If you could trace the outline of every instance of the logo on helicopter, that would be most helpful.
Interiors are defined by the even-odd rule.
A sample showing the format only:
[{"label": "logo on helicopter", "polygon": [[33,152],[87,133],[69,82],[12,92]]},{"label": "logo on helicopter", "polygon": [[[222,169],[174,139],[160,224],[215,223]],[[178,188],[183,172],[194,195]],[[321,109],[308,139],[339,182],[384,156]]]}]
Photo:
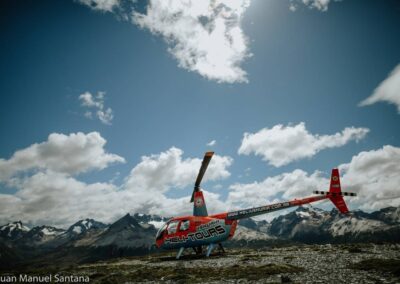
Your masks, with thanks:
[{"label": "logo on helicopter", "polygon": [[214,237],[222,235],[224,235],[226,232],[225,228],[221,225],[220,226],[219,221],[211,221],[213,222],[199,226],[199,231],[185,235],[172,237],[165,240],[166,243],[183,243],[188,241],[192,241],[205,240]]},{"label": "logo on helicopter", "polygon": [[196,207],[200,207],[204,205],[204,202],[202,198],[201,197],[197,197],[194,202],[194,203]]}]

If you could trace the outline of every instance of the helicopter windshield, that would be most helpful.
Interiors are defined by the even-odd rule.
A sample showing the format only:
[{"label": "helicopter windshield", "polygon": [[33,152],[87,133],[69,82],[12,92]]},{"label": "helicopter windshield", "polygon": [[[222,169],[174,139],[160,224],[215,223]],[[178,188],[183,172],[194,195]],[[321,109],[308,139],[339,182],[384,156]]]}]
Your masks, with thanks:
[{"label": "helicopter windshield", "polygon": [[161,238],[163,234],[163,233],[166,229],[168,224],[168,222],[164,223],[163,225],[158,231],[156,235],[156,238],[157,240]]}]

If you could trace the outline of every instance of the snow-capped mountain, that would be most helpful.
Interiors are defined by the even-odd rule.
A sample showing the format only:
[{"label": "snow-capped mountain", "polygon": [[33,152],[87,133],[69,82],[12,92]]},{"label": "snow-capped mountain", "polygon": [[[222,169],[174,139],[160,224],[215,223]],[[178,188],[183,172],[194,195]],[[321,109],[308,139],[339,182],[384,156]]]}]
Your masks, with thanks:
[{"label": "snow-capped mountain", "polygon": [[26,246],[34,247],[44,245],[52,241],[65,232],[65,230],[49,226],[38,226],[33,228],[29,231],[21,238],[18,241],[19,244],[22,244]]},{"label": "snow-capped mountain", "polygon": [[149,215],[137,213],[136,213],[132,216],[141,224],[150,224],[154,226],[157,229],[161,228],[163,224],[169,220],[171,218],[167,218],[156,215]]},{"label": "snow-capped mountain", "polygon": [[[265,221],[261,222],[257,222],[256,230],[261,231],[278,238],[309,243],[330,242],[355,241],[400,241],[400,220],[399,216],[400,208],[390,207],[371,213],[366,213],[360,210],[351,213],[347,215],[341,214],[334,208],[330,213],[318,208],[301,206],[286,215],[282,215],[275,219],[269,224]],[[254,224],[250,227],[254,230]]]},{"label": "snow-capped mountain", "polygon": [[108,226],[106,224],[96,221],[92,219],[82,219],[84,220],[80,220],[68,228],[67,232],[66,233],[73,236],[80,235],[82,235],[86,233],[91,230],[99,230],[104,229]]},{"label": "snow-capped mountain", "polygon": [[234,236],[231,241],[253,241],[268,240],[272,240],[276,238],[268,234],[254,229],[253,229],[239,225],[238,225]]},{"label": "snow-capped mountain", "polygon": [[275,236],[282,238],[291,239],[298,239],[299,235],[321,234],[322,232],[321,224],[325,222],[325,220],[329,219],[329,213],[317,208],[305,207],[300,207],[295,210],[285,215],[282,215],[274,219],[271,223],[268,233]]},{"label": "snow-capped mountain", "polygon": [[22,221],[19,221],[15,222],[9,223],[0,227],[0,238],[5,240],[12,241],[16,240],[24,236],[29,230],[30,229],[21,222]]},{"label": "snow-capped mountain", "polygon": [[380,220],[388,224],[399,224],[400,222],[400,207],[387,207],[375,212],[371,213],[371,217],[377,219],[375,220]]},{"label": "snow-capped mountain", "polygon": [[328,230],[334,237],[341,236],[351,235],[354,237],[364,233],[371,233],[379,231],[383,231],[390,226],[384,222],[377,220],[371,218],[363,212],[355,212],[350,215],[345,215],[332,211],[330,217],[329,222],[327,222],[326,226]]},{"label": "snow-capped mountain", "polygon": [[96,247],[113,246],[119,248],[139,248],[148,249],[154,245],[154,238],[157,231],[153,224],[138,220],[134,217],[128,214],[123,217],[108,227],[108,229],[101,234],[98,238],[92,245]]},{"label": "snow-capped mountain", "polygon": [[49,226],[39,226],[32,228],[27,234],[27,236],[29,236],[37,238],[42,238],[48,236],[57,236],[65,232],[65,230]]},{"label": "snow-capped mountain", "polygon": [[[0,247],[1,251],[0,263],[7,264],[14,261],[29,260],[44,261],[63,260],[82,262],[99,260],[113,257],[146,254],[154,249],[154,240],[157,229],[169,219],[154,215],[136,214],[132,215],[128,214],[111,224],[107,225],[92,219],[80,220],[65,230],[47,226],[34,227],[30,230],[19,221],[0,226]],[[330,212],[311,207],[299,207],[286,215],[282,215],[269,222],[250,219],[240,220],[234,237],[224,245],[231,246],[249,246],[258,247],[272,244],[292,242],[316,243],[365,242],[383,241],[400,242],[400,224],[399,217],[400,209],[395,207],[388,207],[372,213],[366,213],[359,210],[347,215],[340,214],[335,208]]]}]

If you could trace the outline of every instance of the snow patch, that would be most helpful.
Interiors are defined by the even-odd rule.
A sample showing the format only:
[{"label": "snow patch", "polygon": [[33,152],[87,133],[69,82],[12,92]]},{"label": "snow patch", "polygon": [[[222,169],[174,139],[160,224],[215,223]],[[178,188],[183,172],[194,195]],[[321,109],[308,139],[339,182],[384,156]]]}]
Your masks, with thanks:
[{"label": "snow patch", "polygon": [[142,223],[140,224],[142,228],[147,229],[151,226],[150,224]]},{"label": "snow patch", "polygon": [[301,212],[296,212],[296,215],[301,218],[310,218],[311,216],[312,215],[308,212],[299,211]]},{"label": "snow patch", "polygon": [[363,219],[351,218],[341,218],[332,224],[330,230],[333,236],[341,236],[349,233],[356,235],[363,232],[371,232],[382,229],[386,226],[384,223],[380,221]]},{"label": "snow patch", "polygon": [[82,228],[79,226],[74,226],[72,231],[78,234],[81,234],[82,232]]},{"label": "snow patch", "polygon": [[254,230],[247,228],[243,226],[238,225],[234,236],[232,239],[237,241],[240,240],[244,240],[248,241],[253,240],[267,240],[272,239],[274,238],[268,235],[269,234],[264,233]]},{"label": "snow patch", "polygon": [[150,221],[147,223],[153,225],[156,229],[160,229],[164,224],[166,222],[161,221],[157,221],[151,220],[153,221]]},{"label": "snow patch", "polygon": [[62,231],[58,231],[53,228],[44,228],[40,231],[42,231],[44,235],[51,236],[59,235],[63,232]]}]

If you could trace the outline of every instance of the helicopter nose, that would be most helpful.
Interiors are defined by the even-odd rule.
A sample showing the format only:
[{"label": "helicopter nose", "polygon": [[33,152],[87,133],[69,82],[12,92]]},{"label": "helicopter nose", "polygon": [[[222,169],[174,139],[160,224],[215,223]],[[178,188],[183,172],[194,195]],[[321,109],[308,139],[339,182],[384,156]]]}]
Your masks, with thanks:
[{"label": "helicopter nose", "polygon": [[156,244],[157,248],[161,248],[163,246],[164,242],[164,240],[160,239],[162,240],[156,240]]}]

